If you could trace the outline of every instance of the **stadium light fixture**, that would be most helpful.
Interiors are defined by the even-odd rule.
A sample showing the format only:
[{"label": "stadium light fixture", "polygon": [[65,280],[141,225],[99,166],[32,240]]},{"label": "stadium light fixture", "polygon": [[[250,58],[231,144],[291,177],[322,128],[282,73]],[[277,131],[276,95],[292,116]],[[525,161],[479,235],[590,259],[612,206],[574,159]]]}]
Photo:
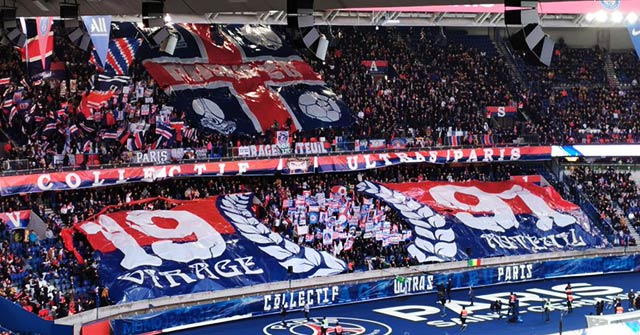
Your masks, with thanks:
[{"label": "stadium light fixture", "polygon": [[634,12],[629,12],[626,18],[627,23],[630,24],[635,24],[638,20],[638,15]]},{"label": "stadium light fixture", "polygon": [[168,13],[166,13],[164,17],[164,20],[165,24],[171,24],[172,22],[172,18],[170,14]]},{"label": "stadium light fixture", "polygon": [[26,36],[18,27],[16,16],[16,7],[0,7],[0,16],[2,20],[2,26],[5,37],[9,40],[16,46],[20,48],[24,47],[26,40]]},{"label": "stadium light fixture", "polygon": [[145,27],[149,28],[156,27],[160,27],[165,24],[164,19],[164,0],[144,0],[142,3],[142,21]]},{"label": "stadium light fixture", "polygon": [[624,16],[620,11],[616,11],[612,13],[610,18],[613,23],[620,23],[624,20]]},{"label": "stadium light fixture", "polygon": [[588,22],[592,22],[595,18],[596,14],[592,12],[590,12],[585,15],[585,20]]},{"label": "stadium light fixture", "polygon": [[604,23],[607,21],[608,17],[607,13],[603,10],[601,10],[596,13],[595,20],[600,23]]}]

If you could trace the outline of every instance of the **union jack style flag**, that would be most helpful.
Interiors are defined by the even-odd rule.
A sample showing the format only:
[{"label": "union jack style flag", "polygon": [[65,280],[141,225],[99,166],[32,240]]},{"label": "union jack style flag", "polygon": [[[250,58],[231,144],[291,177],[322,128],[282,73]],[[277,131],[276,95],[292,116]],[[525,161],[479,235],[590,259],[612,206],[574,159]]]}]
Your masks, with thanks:
[{"label": "union jack style flag", "polygon": [[8,122],[10,126],[12,122],[12,120],[15,116],[17,114],[18,110],[16,106],[13,106],[11,109]]},{"label": "union jack style flag", "polygon": [[142,135],[140,131],[139,131],[134,134],[134,148],[138,150],[144,149],[143,148],[143,144]]},{"label": "union jack style flag", "polygon": [[91,140],[87,139],[84,144],[82,150],[82,152],[90,152],[91,150]]},{"label": "union jack style flag", "polygon": [[[117,38],[109,41],[109,50],[106,57],[105,69],[101,69],[108,75],[125,75],[129,72],[129,68],[135,59],[135,55],[143,40],[139,38]],[[97,55],[95,50],[91,53],[90,62],[99,67],[99,62],[97,62]]]},{"label": "union jack style flag", "polygon": [[197,133],[197,132],[196,128],[183,128],[183,137],[188,138],[186,139],[192,140],[196,137]]},{"label": "union jack style flag", "polygon": [[169,139],[173,138],[174,134],[173,136],[172,128],[168,125],[164,123],[159,122],[156,126],[156,128],[155,133],[169,140]]},{"label": "union jack style flag", "polygon": [[114,140],[114,141],[118,139],[119,135],[117,131],[108,131],[103,134],[102,138],[106,140]]}]

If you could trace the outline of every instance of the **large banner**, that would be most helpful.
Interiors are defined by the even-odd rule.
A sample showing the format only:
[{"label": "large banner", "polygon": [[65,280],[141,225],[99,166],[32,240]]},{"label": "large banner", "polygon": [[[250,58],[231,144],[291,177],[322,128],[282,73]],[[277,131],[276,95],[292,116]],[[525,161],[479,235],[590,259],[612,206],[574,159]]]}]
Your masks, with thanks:
[{"label": "large banner", "polygon": [[[100,214],[73,227],[85,235],[95,251],[99,253],[99,275],[110,292],[110,299],[120,303],[160,297],[246,286],[262,283],[339,274],[346,270],[345,263],[326,252],[299,246],[267,228],[254,217],[252,210],[253,198],[252,194],[236,194],[191,201],[177,202],[165,199],[150,199],[133,202],[130,206],[152,204],[155,200],[175,205],[171,210],[130,210]],[[70,246],[69,234],[64,234],[67,239],[64,244]]]},{"label": "large banner", "polygon": [[357,190],[364,194],[384,201],[398,213],[413,229],[414,243],[407,248],[410,254],[421,262],[430,261],[437,262],[468,259],[472,255],[476,257],[493,257],[548,252],[600,248],[608,246],[607,241],[602,239],[600,232],[591,226],[589,220],[578,206],[562,199],[552,187],[541,188],[532,184],[509,181],[503,182],[469,182],[461,183],[427,182],[392,184],[380,184],[366,181],[357,185]]},{"label": "large banner", "polygon": [[[405,295],[423,294],[436,291],[438,283],[445,283],[451,278],[453,288],[479,287],[509,283],[531,281],[561,276],[600,273],[612,273],[640,270],[640,257],[636,255],[575,259],[529,263],[474,269],[445,273],[419,273],[406,277],[400,277],[353,284],[318,286],[311,288],[295,290],[285,293],[270,293],[172,310],[111,321],[115,335],[130,335],[161,330],[173,327],[229,317],[256,317],[262,315],[279,313],[279,306],[284,304],[289,312],[300,310],[307,301],[312,308],[344,304]],[[529,291],[528,296],[538,302],[544,301]],[[498,296],[508,300],[509,291]],[[600,297],[609,302],[610,297]],[[487,310],[490,304],[483,304]]]},{"label": "large banner", "polygon": [[213,32],[209,25],[172,25],[179,39],[173,57],[158,53],[145,60],[144,64],[148,72],[171,97],[173,106],[185,112],[191,124],[205,131],[226,134],[237,132],[246,133],[264,132],[274,126],[290,123],[293,130],[345,127],[353,123],[351,112],[325,84],[321,77],[306,63],[274,32],[269,27],[252,25],[240,26],[224,26]]},{"label": "large banner", "polygon": [[3,223],[7,225],[10,230],[15,229],[23,228],[27,228],[30,220],[31,215],[31,211],[27,210],[20,211],[16,211],[0,213],[0,219]]},{"label": "large banner", "polygon": [[[35,193],[53,190],[69,190],[107,186],[138,182],[154,182],[158,180],[175,178],[247,175],[274,175],[275,173],[290,174],[313,173],[315,168],[320,173],[358,171],[412,163],[430,163],[434,164],[506,161],[549,160],[551,155],[551,147],[504,147],[473,149],[457,149],[384,153],[308,157],[243,160],[134,167],[42,173],[0,177],[0,196],[6,196],[27,193]],[[143,154],[141,158],[142,163],[152,158]],[[315,149],[305,144],[303,149],[307,152]]]}]

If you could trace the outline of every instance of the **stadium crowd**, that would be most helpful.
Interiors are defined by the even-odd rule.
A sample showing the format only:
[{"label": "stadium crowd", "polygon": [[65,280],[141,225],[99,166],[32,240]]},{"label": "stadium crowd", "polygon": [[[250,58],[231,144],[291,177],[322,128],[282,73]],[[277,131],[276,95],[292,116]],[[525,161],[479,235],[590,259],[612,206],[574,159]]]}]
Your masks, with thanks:
[{"label": "stadium crowd", "polygon": [[[321,129],[291,132],[293,142],[317,140],[322,137],[330,143],[339,138],[346,142],[369,139],[419,138],[415,146],[460,145],[491,145],[511,143],[519,138],[536,143],[565,143],[638,142],[640,137],[637,105],[638,91],[635,86],[622,90],[605,86],[602,63],[607,54],[603,49],[573,49],[560,42],[550,70],[520,64],[528,85],[523,92],[506,69],[505,60],[488,37],[469,36],[457,30],[438,31],[430,28],[342,27],[335,29],[335,41],[325,63],[309,61],[353,111],[357,124],[347,129]],[[183,111],[166,109],[168,98],[137,59],[130,67],[129,92],[142,88],[145,95],[123,94],[127,101],[113,100],[108,106],[83,112],[79,109],[90,88],[94,75],[100,71],[89,61],[90,54],[77,48],[58,30],[55,39],[55,62],[64,62],[68,79],[63,85],[54,80],[24,85],[25,72],[18,54],[7,47],[0,50],[0,75],[11,79],[3,94],[2,127],[12,140],[4,148],[5,160],[24,159],[29,162],[20,168],[50,168],[56,165],[127,163],[130,158],[122,153],[155,148],[206,148],[208,157],[221,157],[233,154],[230,148],[243,145],[273,143],[275,130],[289,130],[290,124],[275,124],[263,134],[206,134],[190,128]],[[486,117],[485,106],[517,106],[528,118],[518,115],[507,122]],[[384,75],[371,75],[362,61],[383,60],[389,64]],[[633,68],[626,66],[627,54],[611,54],[617,69],[635,79]],[[156,133],[157,122],[170,123],[175,134],[171,140],[161,141],[161,135]],[[133,129],[145,129],[140,148],[133,136]],[[154,103],[144,107],[145,98],[152,98]],[[97,154],[95,159],[83,154]],[[155,120],[160,114],[162,121]]]},{"label": "stadium crowd", "polygon": [[[161,181],[150,184],[145,183],[109,188],[109,192],[99,189],[87,189],[64,192],[49,192],[38,194],[28,194],[0,199],[0,211],[31,210],[44,219],[48,228],[43,239],[32,232],[25,235],[23,230],[10,231],[5,223],[0,223],[0,295],[19,303],[26,309],[48,319],[62,317],[96,307],[97,300],[103,306],[109,304],[108,289],[99,287],[100,299],[96,300],[95,290],[99,283],[96,265],[92,260],[92,252],[85,238],[80,234],[74,234],[75,246],[87,262],[81,266],[74,256],[64,248],[61,236],[61,230],[93,215],[109,205],[122,206],[132,201],[159,196],[174,199],[193,199],[228,193],[253,191],[262,205],[255,211],[263,223],[283,236],[320,250],[327,250],[348,262],[350,271],[357,271],[407,265],[416,263],[408,255],[403,242],[382,246],[382,242],[371,238],[362,238],[362,233],[357,235],[350,250],[344,250],[343,241],[324,246],[321,238],[315,238],[311,241],[298,238],[293,220],[282,206],[282,199],[293,199],[307,191],[324,193],[329,199],[332,187],[341,185],[350,190],[362,179],[384,182],[403,182],[425,180],[442,180],[455,181],[478,180],[490,181],[507,180],[513,175],[535,173],[535,166],[504,164],[470,165],[462,167],[434,167],[427,164],[408,167],[403,166],[353,173],[312,176],[201,178]],[[408,227],[390,211],[385,211],[393,229],[401,232]],[[322,223],[310,227],[310,231],[323,231]],[[364,199],[356,195],[351,201],[361,204]]]},{"label": "stadium crowd", "polygon": [[623,246],[636,245],[637,241],[630,235],[629,225],[637,226],[638,222],[635,217],[640,214],[640,190],[631,175],[630,171],[621,171],[612,165],[605,168],[595,168],[579,166],[573,168],[568,176],[579,192],[584,192],[600,213],[600,218],[607,228],[610,224],[617,233],[614,237],[614,244]]},{"label": "stadium crowd", "polygon": [[[602,65],[604,50],[574,50],[562,45],[556,56],[559,64],[543,77],[530,77],[541,84],[521,92],[505,69],[505,62],[487,38],[478,46],[465,35],[454,32],[440,34],[425,28],[336,28],[336,43],[324,64],[309,60],[353,111],[357,121],[351,129],[322,129],[291,134],[295,141],[323,136],[330,142],[339,136],[351,141],[362,138],[423,138],[423,146],[452,145],[452,137],[460,137],[458,144],[488,145],[512,142],[522,135],[536,135],[542,143],[636,142],[640,139],[636,89],[625,90],[582,86],[588,82],[604,83]],[[301,239],[282,204],[282,199],[293,199],[307,191],[320,192],[329,198],[332,186],[341,185],[350,190],[361,179],[389,182],[425,180],[504,180],[515,174],[529,174],[527,166],[497,164],[456,167],[434,167],[427,165],[399,166],[364,172],[315,176],[247,177],[187,179],[112,187],[107,191],[96,189],[28,194],[0,199],[0,211],[32,210],[47,222],[45,239],[32,233],[10,232],[5,224],[0,224],[0,293],[47,320],[58,318],[110,303],[107,289],[100,287],[88,242],[76,234],[76,245],[88,262],[82,265],[62,246],[61,230],[87,218],[109,205],[122,205],[134,200],[159,196],[177,199],[191,199],[236,192],[253,191],[262,204],[258,215],[268,227],[300,243],[332,252],[348,262],[352,271],[414,264],[401,243],[384,246],[372,239],[356,238],[349,251],[339,244],[324,245],[320,239]],[[134,125],[148,129],[142,139],[144,150],[154,148],[160,137],[155,131],[155,113],[163,109],[168,99],[137,61],[131,67],[131,90],[141,86],[154,101],[148,116],[142,113],[142,98],[132,98],[131,104],[115,104],[93,111],[91,120],[77,109],[97,69],[88,62],[89,54],[75,49],[67,39],[56,37],[56,61],[64,62],[73,85],[20,84],[25,75],[18,55],[7,48],[0,48],[0,75],[11,79],[3,97],[2,127],[13,141],[5,146],[6,159],[26,159],[30,168],[53,168],[55,154],[63,155],[62,165],[70,165],[68,155],[98,153],[98,163],[126,163],[122,154],[134,150],[134,139],[121,137]],[[603,216],[624,233],[629,219],[640,213],[637,186],[626,177],[612,171],[601,173],[577,169],[573,177],[588,181],[582,188],[596,203]],[[206,147],[210,156],[226,156],[230,145],[273,143],[273,130],[287,130],[288,124],[277,125],[263,134],[225,136],[178,130],[183,133],[159,147]],[[520,106],[530,121],[517,117],[507,126],[485,116],[485,106]],[[370,77],[361,62],[366,60],[387,60],[390,66],[386,75]],[[406,229],[404,223],[389,212],[388,219],[397,232]],[[179,123],[185,121],[182,111],[172,110],[167,120]],[[580,84],[557,89],[552,86],[565,82]],[[352,201],[361,204],[365,200],[356,195]],[[105,138],[106,133],[117,133],[117,138]],[[480,139],[490,134],[490,144]],[[310,229],[323,230],[322,223]]]}]

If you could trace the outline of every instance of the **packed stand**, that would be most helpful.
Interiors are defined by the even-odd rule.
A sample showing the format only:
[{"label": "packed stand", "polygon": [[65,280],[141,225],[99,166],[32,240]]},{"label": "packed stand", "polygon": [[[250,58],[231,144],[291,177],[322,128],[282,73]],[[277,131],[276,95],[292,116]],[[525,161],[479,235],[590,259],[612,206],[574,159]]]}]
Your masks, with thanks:
[{"label": "packed stand", "polygon": [[[463,137],[461,143],[481,145],[481,135],[492,134],[496,143],[509,143],[517,137],[517,129],[497,129],[486,117],[485,106],[508,106],[517,104],[517,93],[510,89],[515,86],[506,72],[502,70],[505,66],[487,37],[483,44],[473,43],[474,46],[483,45],[485,50],[467,46],[464,34],[458,31],[440,34],[437,30],[426,28],[406,28],[342,27],[334,30],[335,44],[323,65],[312,59],[308,59],[324,76],[327,82],[352,110],[357,119],[351,139],[366,138],[425,137],[425,146],[449,145],[451,135]],[[361,61],[382,60],[388,61],[389,68],[386,76],[371,76]]]},{"label": "packed stand", "polygon": [[[294,142],[323,138],[329,143],[339,136],[348,141],[373,138],[422,137],[421,146],[451,145],[451,136],[459,137],[458,144],[486,144],[509,143],[519,135],[517,127],[498,127],[485,117],[484,105],[517,105],[516,92],[511,92],[511,79],[503,70],[503,61],[487,43],[488,39],[472,42],[462,33],[455,31],[436,39],[430,30],[418,28],[344,28],[336,29],[336,41],[325,65],[309,60],[353,110],[358,120],[353,129],[321,129],[290,134]],[[207,148],[209,158],[230,155],[228,148],[249,144],[272,144],[275,130],[289,130],[292,123],[276,124],[262,134],[235,134],[228,136],[188,131],[182,111],[165,109],[168,98],[148,74],[139,60],[130,65],[129,92],[144,91],[144,96],[138,99],[129,93],[130,104],[112,100],[109,106],[91,110],[92,114],[78,110],[90,89],[95,74],[100,71],[89,61],[90,54],[75,47],[55,24],[55,62],[64,62],[69,84],[61,85],[59,81],[24,84],[25,73],[18,54],[10,48],[2,48],[0,55],[3,69],[2,75],[11,78],[11,84],[2,100],[6,105],[2,125],[16,144],[4,148],[7,159],[28,159],[24,168],[49,168],[68,165],[127,163],[126,152],[156,148],[179,147]],[[392,68],[386,79],[367,75],[361,60],[386,59]],[[177,134],[171,141],[159,141],[154,114],[164,114]],[[133,131],[141,127],[145,129],[141,148],[134,142]],[[145,114],[144,98],[153,98],[154,102]],[[482,137],[488,134],[494,138],[488,143],[483,143]]]},{"label": "packed stand", "polygon": [[552,58],[550,67],[530,65],[526,63],[525,59],[516,52],[516,63],[519,69],[523,74],[528,85],[536,90],[552,87],[569,86],[589,86],[606,84],[605,61],[607,51],[597,46],[590,48],[571,48],[561,38],[556,44]]},{"label": "packed stand", "polygon": [[[74,244],[87,262],[83,265],[79,264],[74,256],[63,247],[60,230],[86,219],[110,205],[123,205],[132,201],[159,196],[179,200],[202,198],[220,194],[252,191],[263,205],[256,212],[261,221],[273,230],[299,243],[330,252],[347,261],[352,270],[378,269],[393,266],[405,266],[416,262],[407,255],[404,242],[383,247],[381,243],[359,237],[354,240],[351,250],[345,250],[343,242],[325,246],[318,238],[311,241],[297,238],[294,223],[282,205],[283,199],[293,199],[307,191],[324,193],[328,199],[334,186],[341,185],[350,190],[362,179],[384,182],[403,182],[425,180],[463,181],[470,180],[492,181],[509,179],[511,175],[536,173],[533,166],[497,163],[489,164],[467,165],[463,167],[434,167],[428,164],[392,167],[354,173],[340,174],[270,177],[197,178],[162,181],[150,184],[143,183],[110,188],[106,193],[102,188],[59,192],[49,192],[0,198],[0,212],[31,210],[45,221],[48,228],[42,240],[32,232],[25,237],[23,230],[10,231],[4,223],[0,225],[0,271],[1,295],[19,303],[26,309],[48,319],[62,317],[93,308],[97,305],[95,289],[99,286],[96,269],[88,243],[80,233],[74,236]],[[408,229],[403,222],[375,200],[374,206],[382,209],[393,229],[401,232]],[[109,305],[107,288],[99,287],[100,306]],[[360,205],[366,200],[357,195],[352,201]],[[321,223],[315,228],[322,229]]]},{"label": "packed stand", "polygon": [[635,88],[637,86],[640,79],[640,62],[636,51],[634,50],[624,52],[619,52],[611,53],[610,56],[613,63],[617,78],[621,84],[626,86],[630,85]]},{"label": "packed stand", "polygon": [[629,226],[637,226],[638,221],[635,219],[640,213],[640,191],[630,172],[622,172],[613,167],[609,167],[603,170],[580,166],[572,168],[568,176],[579,192],[584,192],[600,213],[600,218],[606,227],[610,226],[618,232],[614,238],[614,245],[632,246],[638,242],[630,235]]},{"label": "packed stand", "polygon": [[546,143],[583,144],[630,143],[640,143],[640,109],[636,101],[640,98],[640,90],[623,90],[606,87],[598,88],[572,87],[557,90],[547,89],[541,93],[531,93],[528,98],[526,109],[531,117],[531,122],[527,122],[523,134],[534,134],[541,137],[540,141]]}]

